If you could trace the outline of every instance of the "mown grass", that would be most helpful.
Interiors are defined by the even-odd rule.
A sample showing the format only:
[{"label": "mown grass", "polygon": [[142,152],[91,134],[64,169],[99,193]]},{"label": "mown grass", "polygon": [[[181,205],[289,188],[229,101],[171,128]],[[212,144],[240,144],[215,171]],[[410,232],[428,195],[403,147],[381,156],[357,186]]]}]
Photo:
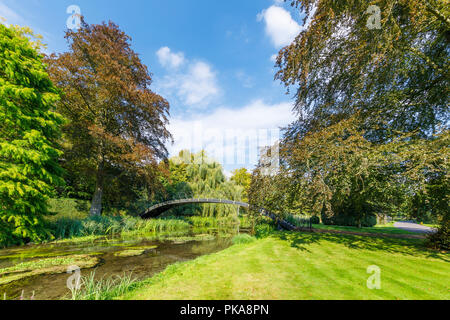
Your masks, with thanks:
[{"label": "mown grass", "polygon": [[387,234],[417,234],[414,232],[412,232],[395,228],[392,222],[391,224],[381,225],[377,225],[373,227],[362,227],[362,228],[346,226],[327,225],[321,224],[313,224],[312,227],[316,229],[328,230],[341,231],[347,231],[363,233]]},{"label": "mown grass", "polygon": [[[379,238],[333,234],[291,233],[276,233],[267,238],[244,244],[235,245],[221,252],[199,258],[195,260],[170,266],[164,272],[130,287],[118,299],[207,299],[334,299],[450,299],[450,262],[448,253],[443,253],[427,250],[423,245],[423,240]],[[377,265],[381,270],[381,289],[368,289],[367,284],[368,277],[367,268],[372,265]]]}]

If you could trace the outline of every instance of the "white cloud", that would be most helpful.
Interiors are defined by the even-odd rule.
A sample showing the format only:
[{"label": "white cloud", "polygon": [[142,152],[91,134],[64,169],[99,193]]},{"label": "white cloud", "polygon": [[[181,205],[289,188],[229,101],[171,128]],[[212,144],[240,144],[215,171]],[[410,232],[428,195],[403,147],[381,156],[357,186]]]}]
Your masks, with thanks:
[{"label": "white cloud", "polygon": [[216,79],[216,75],[209,64],[202,62],[195,62],[189,66],[189,69],[187,74],[180,78],[179,89],[178,93],[185,103],[192,106],[199,105],[199,106],[208,104],[212,98],[218,94],[219,90]]},{"label": "white cloud", "polygon": [[259,147],[270,145],[280,138],[279,128],[284,127],[293,121],[292,103],[267,104],[259,99],[240,109],[220,108],[209,114],[201,112],[191,115],[189,119],[181,118],[172,118],[168,129],[173,134],[175,143],[169,149],[171,156],[176,155],[179,151],[186,149],[197,152],[203,149],[207,151],[209,155],[224,164],[228,170],[245,166],[250,170],[256,164]]},{"label": "white cloud", "polygon": [[265,21],[265,29],[266,33],[270,38],[273,44],[277,48],[279,48],[290,44],[300,32],[302,28],[296,21],[292,19],[291,15],[288,11],[281,7],[274,5],[263,11],[258,15],[258,21]]},{"label": "white cloud", "polygon": [[223,172],[225,176],[229,181],[233,175],[233,173],[231,171],[227,170],[223,170]]},{"label": "white cloud", "polygon": [[199,61],[190,61],[186,59],[183,52],[176,53],[172,53],[169,47],[164,47],[158,50],[157,54],[159,61],[163,67],[168,67],[168,74],[164,77],[156,82],[156,86],[161,89],[162,93],[177,99],[182,103],[193,108],[202,108],[209,105],[220,93],[221,91],[217,83],[217,76],[211,65],[205,62]]},{"label": "white cloud", "polygon": [[175,53],[171,52],[171,49],[167,47],[161,47],[156,53],[157,56],[160,63],[163,67],[173,68],[177,68],[184,64],[185,62],[184,54],[181,52]]}]

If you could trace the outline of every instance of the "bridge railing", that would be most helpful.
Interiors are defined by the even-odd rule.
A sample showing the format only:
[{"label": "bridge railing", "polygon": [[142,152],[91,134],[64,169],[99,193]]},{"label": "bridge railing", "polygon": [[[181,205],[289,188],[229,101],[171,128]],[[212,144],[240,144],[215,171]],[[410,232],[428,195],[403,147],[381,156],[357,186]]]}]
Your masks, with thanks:
[{"label": "bridge railing", "polygon": [[289,230],[294,230],[307,228],[312,229],[311,219],[297,219],[290,215],[291,219],[285,219],[265,209],[254,206],[250,206],[249,204],[232,200],[215,199],[203,198],[194,198],[183,198],[168,200],[159,204],[153,206],[140,215],[142,216],[146,215],[155,210],[162,207],[169,206],[179,203],[193,204],[198,203],[219,203],[235,205],[239,205],[250,209],[258,212],[262,215],[266,216],[273,220],[276,224],[284,229]]}]

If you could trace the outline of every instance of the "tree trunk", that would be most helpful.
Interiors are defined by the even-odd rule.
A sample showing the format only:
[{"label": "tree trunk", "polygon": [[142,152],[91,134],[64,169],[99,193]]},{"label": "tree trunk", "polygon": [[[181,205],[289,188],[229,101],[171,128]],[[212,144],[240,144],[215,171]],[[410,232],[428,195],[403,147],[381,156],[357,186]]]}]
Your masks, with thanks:
[{"label": "tree trunk", "polygon": [[97,174],[97,178],[96,187],[93,197],[90,210],[90,215],[93,216],[97,216],[101,215],[102,211],[102,206],[103,186],[103,174],[102,165],[98,170]]}]

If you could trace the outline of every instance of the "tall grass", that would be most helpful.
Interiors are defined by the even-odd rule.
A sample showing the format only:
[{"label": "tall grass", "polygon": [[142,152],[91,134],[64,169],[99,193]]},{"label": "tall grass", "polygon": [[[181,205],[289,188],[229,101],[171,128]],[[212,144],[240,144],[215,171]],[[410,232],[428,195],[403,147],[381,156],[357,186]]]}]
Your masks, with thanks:
[{"label": "tall grass", "polygon": [[214,217],[206,217],[196,216],[193,216],[186,218],[194,227],[199,228],[213,228],[218,227],[218,220]]},{"label": "tall grass", "polygon": [[110,300],[115,297],[123,295],[135,286],[137,279],[133,278],[131,274],[125,274],[122,276],[115,276],[107,278],[102,278],[98,280],[95,279],[95,271],[88,276],[80,278],[80,288],[71,288],[71,300]]},{"label": "tall grass", "polygon": [[56,239],[64,239],[78,237],[112,235],[117,235],[125,232],[142,233],[169,232],[185,230],[190,227],[189,223],[180,219],[152,219],[146,220],[139,218],[127,216],[122,217],[96,216],[92,216],[84,219],[62,218],[49,223],[50,230]]},{"label": "tall grass", "polygon": [[230,226],[239,224],[241,227],[246,228],[250,227],[251,223],[249,218],[246,216],[240,216],[238,221],[235,216],[214,217],[193,216],[186,218],[194,227],[201,228],[215,228],[223,226]]}]

